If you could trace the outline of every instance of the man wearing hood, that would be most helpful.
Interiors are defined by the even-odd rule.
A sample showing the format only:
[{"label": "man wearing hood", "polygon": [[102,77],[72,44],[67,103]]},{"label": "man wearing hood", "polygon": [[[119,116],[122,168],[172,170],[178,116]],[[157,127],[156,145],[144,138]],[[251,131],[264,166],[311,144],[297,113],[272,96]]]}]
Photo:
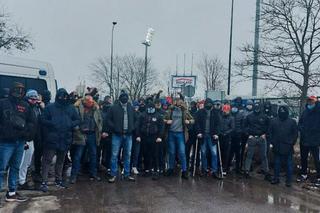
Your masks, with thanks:
[{"label": "man wearing hood", "polygon": [[132,144],[132,135],[134,130],[135,130],[137,119],[136,115],[132,106],[129,102],[129,98],[128,94],[124,91],[122,91],[119,97],[119,101],[110,108],[109,115],[107,122],[108,127],[112,134],[112,145],[111,168],[111,176],[108,181],[110,183],[114,183],[118,174],[118,158],[121,147],[123,147],[124,171],[124,179],[128,181],[135,181],[135,179],[130,173],[130,163]]},{"label": "man wearing hood", "polygon": [[317,96],[309,96],[307,102],[306,108],[303,112],[301,116],[299,121],[300,141],[301,163],[301,173],[297,180],[299,182],[304,181],[308,179],[307,171],[308,167],[308,158],[310,152],[313,156],[315,167],[317,172],[317,176],[315,184],[320,187],[320,156],[319,152],[320,140],[320,108]]},{"label": "man wearing hood", "polygon": [[297,140],[298,134],[298,129],[296,121],[290,118],[289,117],[289,109],[285,106],[280,106],[278,110],[278,117],[271,121],[269,129],[269,135],[270,141],[273,146],[274,158],[274,177],[271,183],[276,184],[280,183],[280,171],[281,165],[285,164],[287,169],[286,186],[289,187],[291,186],[293,169],[293,151],[294,153],[293,147]]},{"label": "man wearing hood", "polygon": [[178,154],[182,169],[182,173],[181,177],[184,179],[188,179],[188,174],[186,162],[185,144],[188,140],[189,137],[188,132],[188,125],[195,123],[192,117],[186,108],[184,101],[181,96],[175,100],[175,105],[170,108],[164,117],[164,121],[168,128],[168,144],[169,164],[169,168],[167,172],[167,176],[172,176],[174,170],[176,158],[176,154]]},{"label": "man wearing hood", "polygon": [[80,125],[80,119],[78,114],[74,106],[70,104],[69,95],[65,89],[61,88],[57,92],[54,103],[47,105],[41,117],[41,121],[44,126],[47,127],[47,131],[44,142],[43,147],[42,172],[42,183],[40,189],[44,192],[48,191],[48,174],[52,160],[55,155],[57,156],[55,167],[55,183],[58,188],[66,188],[66,184],[62,182],[62,174],[65,157],[72,143],[72,133],[74,128]]},{"label": "man wearing hood", "polygon": [[248,178],[250,177],[249,172],[251,168],[252,161],[255,151],[256,147],[258,147],[260,152],[260,158],[262,161],[262,169],[265,176],[265,180],[270,181],[269,167],[268,163],[267,154],[267,143],[266,141],[269,124],[269,120],[267,116],[263,112],[260,103],[255,103],[253,113],[249,114],[245,120],[245,124],[246,132],[248,136],[248,143],[247,141],[248,147],[247,154],[245,162],[245,177]]},{"label": "man wearing hood", "polygon": [[202,108],[197,112],[195,125],[197,136],[200,142],[202,168],[205,173],[209,172],[208,171],[207,154],[207,150],[211,156],[211,164],[212,174],[214,178],[219,178],[218,171],[218,164],[217,145],[216,143],[219,138],[218,136],[220,132],[221,122],[221,117],[219,111],[213,109],[213,102],[209,97],[205,101],[203,110]]},{"label": "man wearing hood", "polygon": [[76,128],[73,133],[73,144],[72,167],[70,181],[71,185],[75,183],[80,169],[80,164],[83,153],[86,147],[88,152],[89,164],[89,172],[91,181],[100,181],[101,179],[97,174],[97,146],[99,146],[102,133],[102,118],[98,104],[94,101],[92,95],[86,95],[83,99],[79,99],[74,105],[77,111],[80,116],[80,123],[79,128]]},{"label": "man wearing hood", "polygon": [[5,200],[9,202],[15,201],[22,202],[28,200],[16,192],[19,174],[19,170],[24,150],[25,141],[32,139],[34,134],[35,116],[30,107],[23,99],[25,95],[25,88],[23,84],[15,82],[10,90],[9,97],[0,100],[0,187],[2,190],[4,179],[4,175],[7,168],[9,168],[8,179],[8,189]]},{"label": "man wearing hood", "polygon": [[136,134],[137,136],[136,141],[143,143],[143,149],[145,176],[149,176],[153,168],[153,180],[157,180],[160,176],[160,162],[159,164],[162,139],[162,133],[164,125],[163,119],[161,115],[156,112],[155,105],[151,102],[149,102],[146,107],[146,111],[140,115],[137,128]]}]

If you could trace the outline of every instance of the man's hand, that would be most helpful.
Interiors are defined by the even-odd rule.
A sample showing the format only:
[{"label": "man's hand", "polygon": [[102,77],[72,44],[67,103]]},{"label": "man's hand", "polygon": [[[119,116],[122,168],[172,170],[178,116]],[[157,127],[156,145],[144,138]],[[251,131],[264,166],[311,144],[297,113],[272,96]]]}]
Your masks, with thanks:
[{"label": "man's hand", "polygon": [[141,138],[139,137],[137,137],[136,140],[137,142],[141,142]]},{"label": "man's hand", "polygon": [[216,140],[220,139],[219,138],[219,136],[217,135],[213,135],[213,139]]},{"label": "man's hand", "polygon": [[161,143],[162,141],[162,139],[161,138],[157,138],[156,141],[156,143]]},{"label": "man's hand", "polygon": [[190,124],[190,121],[189,120],[185,120],[185,124],[188,125]]},{"label": "man's hand", "polygon": [[200,132],[197,136],[198,138],[202,138],[203,136]]},{"label": "man's hand", "polygon": [[104,132],[103,132],[101,136],[102,138],[106,138],[110,135],[108,133]]},{"label": "man's hand", "polygon": [[265,140],[266,140],[266,134],[264,134],[260,137]]},{"label": "man's hand", "polygon": [[172,124],[172,120],[168,120],[167,119],[166,124],[171,125]]}]

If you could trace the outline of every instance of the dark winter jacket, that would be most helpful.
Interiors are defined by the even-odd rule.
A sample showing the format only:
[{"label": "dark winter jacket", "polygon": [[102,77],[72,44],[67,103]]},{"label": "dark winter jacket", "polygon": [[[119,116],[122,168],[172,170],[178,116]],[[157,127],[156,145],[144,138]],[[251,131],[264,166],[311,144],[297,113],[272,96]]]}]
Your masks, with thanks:
[{"label": "dark winter jacket", "polygon": [[234,118],[230,115],[223,115],[221,118],[221,123],[220,134],[224,136],[229,135],[233,132],[235,127],[235,123]]},{"label": "dark winter jacket", "polygon": [[293,152],[293,147],[297,140],[298,134],[298,130],[296,121],[290,118],[289,118],[285,120],[281,120],[278,118],[274,118],[271,122],[269,129],[269,139],[271,144],[273,144],[273,150],[275,154],[285,155],[292,154]]},{"label": "dark winter jacket", "polygon": [[161,115],[156,112],[157,113],[149,114],[145,112],[139,116],[136,134],[137,137],[141,137],[156,136],[157,138],[161,138],[162,136],[163,131],[164,127],[164,121]]},{"label": "dark winter jacket", "polygon": [[135,114],[134,109],[131,104],[127,103],[128,123],[128,129],[126,133],[123,132],[124,120],[124,111],[120,102],[117,102],[111,107],[109,111],[109,115],[107,119],[107,126],[111,133],[118,134],[118,135],[125,134],[132,134],[135,129],[137,125],[137,121],[138,121],[136,113]]},{"label": "dark winter jacket", "polygon": [[110,133],[110,129],[109,131],[107,123],[110,109],[112,105],[111,104],[109,105],[103,105],[101,110],[101,114],[103,121],[103,126],[102,130],[103,132],[107,132]]},{"label": "dark winter jacket", "polygon": [[319,102],[313,110],[305,109],[300,118],[299,123],[299,129],[301,136],[301,144],[305,146],[320,146],[320,107]]},{"label": "dark winter jacket", "polygon": [[43,125],[47,127],[47,132],[45,136],[44,149],[55,149],[63,151],[67,151],[72,143],[72,132],[75,127],[80,125],[80,119],[78,114],[74,106],[69,104],[67,105],[62,105],[56,102],[48,105],[45,109],[41,117],[41,121]]},{"label": "dark winter jacket", "polygon": [[[210,121],[210,135],[218,135],[220,134],[221,124],[221,117],[218,112],[219,111],[211,110]],[[205,132],[206,119],[207,113],[206,109],[201,109],[197,112],[196,116],[195,129],[198,135],[199,134],[204,134]]]},{"label": "dark winter jacket", "polygon": [[35,115],[30,107],[28,103],[23,100],[18,100],[10,96],[6,98],[0,100],[0,142],[10,143],[11,142],[16,142],[17,140],[26,141],[32,140],[34,136],[35,132],[35,126],[36,120]]},{"label": "dark winter jacket", "polygon": [[235,125],[233,133],[235,135],[239,135],[243,133],[244,133],[244,129],[245,115],[243,110],[242,110],[235,113],[231,115],[233,116]]},{"label": "dark winter jacket", "polygon": [[267,116],[262,113],[263,112],[258,113],[252,112],[254,113],[249,114],[245,120],[245,126],[246,132],[248,135],[255,136],[261,136],[265,134],[267,134],[269,125],[269,120]]}]

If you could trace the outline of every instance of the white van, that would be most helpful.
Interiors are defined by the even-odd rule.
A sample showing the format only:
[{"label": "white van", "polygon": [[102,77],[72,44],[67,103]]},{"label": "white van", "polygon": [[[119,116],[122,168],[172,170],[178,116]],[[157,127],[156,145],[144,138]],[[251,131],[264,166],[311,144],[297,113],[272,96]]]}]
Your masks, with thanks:
[{"label": "white van", "polygon": [[26,90],[31,89],[35,89],[40,93],[45,90],[50,90],[53,99],[55,97],[57,88],[57,84],[54,76],[54,72],[52,67],[49,63],[33,60],[19,58],[8,56],[4,56],[0,55],[0,86],[1,92],[5,88],[11,88],[13,82],[19,82],[25,84]]}]

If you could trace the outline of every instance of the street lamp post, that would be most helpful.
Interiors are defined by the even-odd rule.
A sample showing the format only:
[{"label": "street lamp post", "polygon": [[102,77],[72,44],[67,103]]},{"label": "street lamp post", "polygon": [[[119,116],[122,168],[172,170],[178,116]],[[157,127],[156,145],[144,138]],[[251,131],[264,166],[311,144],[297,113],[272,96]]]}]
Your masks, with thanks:
[{"label": "street lamp post", "polygon": [[111,44],[111,52],[110,67],[110,96],[113,97],[113,51],[114,31],[115,25],[118,23],[116,22],[112,22],[113,25],[112,26]]},{"label": "street lamp post", "polygon": [[233,24],[234,8],[234,0],[232,0],[231,13],[231,19],[230,32],[229,55],[228,73],[228,83],[227,94],[230,95],[231,89],[231,68],[232,56],[232,52],[233,36]]},{"label": "street lamp post", "polygon": [[144,96],[146,96],[147,90],[147,71],[148,67],[147,69],[148,63],[148,47],[152,46],[151,45],[152,37],[154,33],[154,30],[151,28],[149,28],[147,33],[146,38],[144,42],[141,44],[145,45],[145,62],[144,79]]}]

